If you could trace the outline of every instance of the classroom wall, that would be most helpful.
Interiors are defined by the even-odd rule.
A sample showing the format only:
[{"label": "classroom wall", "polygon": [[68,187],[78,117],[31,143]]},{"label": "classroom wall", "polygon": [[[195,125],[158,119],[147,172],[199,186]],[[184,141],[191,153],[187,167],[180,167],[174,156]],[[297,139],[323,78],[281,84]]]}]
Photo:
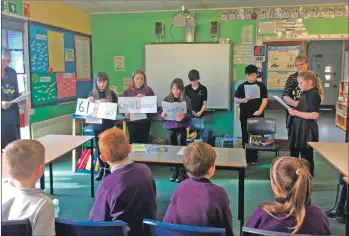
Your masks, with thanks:
[{"label": "classroom wall", "polygon": [[7,2],[11,2],[16,4],[17,10],[17,14],[21,16],[23,16],[22,0],[10,0]]},{"label": "classroom wall", "polygon": [[[91,15],[91,23],[93,42],[92,46],[93,64],[93,72],[102,71],[106,72],[109,76],[111,80],[111,84],[117,86],[118,92],[122,91],[124,77],[129,77],[134,69],[144,67],[144,43],[153,42],[158,42],[159,39],[154,35],[154,23],[159,20],[165,24],[165,36],[162,38],[162,42],[172,42],[172,38],[170,32],[170,28],[173,22],[172,17],[175,12],[151,12],[147,13],[97,14]],[[201,10],[195,12],[196,25],[195,34],[195,42],[201,42],[214,41],[214,37],[209,37],[210,29],[210,21],[217,20],[220,22],[220,38],[226,37],[230,39],[232,43],[236,45],[241,44],[241,35],[242,27],[246,25],[257,26],[257,20],[250,20],[220,21],[220,10]],[[344,18],[339,18],[335,19],[305,19],[304,24],[310,34],[331,34],[348,33],[348,20]],[[205,126],[211,128],[216,132],[233,135],[234,129],[233,111],[228,112],[214,112],[213,123],[206,123]],[[125,72],[116,72],[114,69],[114,56],[125,56]],[[185,29],[172,27],[172,32],[175,42],[185,42]],[[155,136],[167,136],[161,122],[153,122],[152,127],[152,134]],[[235,80],[240,80],[245,78],[244,71],[245,65],[238,65],[232,64],[236,71],[236,78],[232,78],[234,87]],[[253,43],[256,43],[256,32],[254,32]],[[181,78],[188,84],[189,82],[187,78]],[[174,78],[164,78],[170,82]]]},{"label": "classroom wall", "polygon": [[[30,7],[31,15],[29,19],[35,21],[50,25],[67,29],[87,34],[91,34],[90,15],[86,12],[82,10],[63,3],[55,2],[29,1]],[[36,108],[34,110],[34,114],[30,116],[30,123],[40,122],[41,121],[69,114],[74,113],[76,105],[75,101],[70,103],[48,106]]]}]

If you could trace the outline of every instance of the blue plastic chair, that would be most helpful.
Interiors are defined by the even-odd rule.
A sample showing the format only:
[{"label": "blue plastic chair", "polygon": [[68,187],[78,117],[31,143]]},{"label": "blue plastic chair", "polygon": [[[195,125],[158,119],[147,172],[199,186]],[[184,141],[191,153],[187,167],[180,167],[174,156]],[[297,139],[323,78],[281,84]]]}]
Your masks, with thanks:
[{"label": "blue plastic chair", "polygon": [[145,229],[149,231],[150,235],[151,236],[225,236],[225,229],[223,228],[204,227],[190,226],[173,224],[169,224],[162,222],[146,219],[144,219],[143,222]]},{"label": "blue plastic chair", "polygon": [[26,220],[20,220],[2,221],[1,224],[1,235],[6,236],[32,236],[32,230],[30,222],[28,219],[24,219]]},{"label": "blue plastic chair", "polygon": [[55,227],[56,232],[56,236],[97,236],[95,235],[102,236],[111,236],[109,235],[118,236],[127,236],[128,229],[127,225],[124,221],[118,220],[120,221],[97,222],[93,221],[76,221],[59,218],[56,218]]}]

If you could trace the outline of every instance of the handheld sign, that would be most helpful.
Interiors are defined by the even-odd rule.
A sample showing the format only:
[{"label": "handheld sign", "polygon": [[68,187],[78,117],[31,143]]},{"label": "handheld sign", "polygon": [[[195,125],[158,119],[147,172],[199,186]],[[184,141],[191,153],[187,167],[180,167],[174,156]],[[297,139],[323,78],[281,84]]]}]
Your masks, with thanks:
[{"label": "handheld sign", "polygon": [[112,103],[106,102],[104,103],[100,103],[99,106],[97,114],[97,118],[100,118],[112,120],[116,120],[117,110],[117,103]]},{"label": "handheld sign", "polygon": [[145,96],[143,97],[119,97],[118,99],[119,109],[119,113],[156,113],[157,111],[157,97],[155,96]]},{"label": "handheld sign", "polygon": [[187,109],[186,102],[175,103],[171,103],[163,101],[162,102],[163,113],[164,112],[167,114],[165,118],[163,119],[168,120],[181,121],[175,117],[178,114],[185,114],[187,113]]},{"label": "handheld sign", "polygon": [[86,116],[91,116],[94,110],[94,103],[89,102],[89,100],[87,99],[78,98],[76,108],[75,114],[77,115]]}]

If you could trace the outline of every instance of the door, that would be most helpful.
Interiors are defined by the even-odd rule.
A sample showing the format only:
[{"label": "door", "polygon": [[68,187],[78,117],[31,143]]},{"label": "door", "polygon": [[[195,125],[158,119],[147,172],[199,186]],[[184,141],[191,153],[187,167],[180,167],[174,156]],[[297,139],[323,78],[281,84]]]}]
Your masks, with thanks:
[{"label": "door", "polygon": [[325,99],[321,103],[321,105],[331,106],[335,106],[339,95],[339,83],[341,79],[342,73],[342,63],[343,45],[343,41],[339,40],[330,40],[328,41],[313,41],[309,42],[308,47],[308,58],[309,62],[310,70],[314,71],[321,79],[325,94]]}]

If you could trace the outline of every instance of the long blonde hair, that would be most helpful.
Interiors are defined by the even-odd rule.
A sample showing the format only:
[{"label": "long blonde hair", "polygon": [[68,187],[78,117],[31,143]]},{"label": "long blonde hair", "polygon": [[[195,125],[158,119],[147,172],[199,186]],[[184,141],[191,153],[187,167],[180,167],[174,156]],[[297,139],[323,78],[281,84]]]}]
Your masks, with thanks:
[{"label": "long blonde hair", "polygon": [[322,101],[324,98],[324,88],[323,90],[321,79],[312,71],[304,71],[306,72],[302,72],[297,75],[303,77],[303,79],[307,81],[311,80],[313,85],[313,86],[317,88]]},{"label": "long blonde hair", "polygon": [[[259,207],[275,218],[280,219],[285,219],[289,217],[296,217],[296,225],[292,227],[293,231],[292,233],[296,233],[301,227],[304,221],[306,210],[306,206],[310,203],[311,189],[311,176],[309,172],[309,163],[305,160],[292,157],[280,157],[273,160],[270,169],[270,178],[273,184],[279,189],[280,193],[287,195],[283,203],[277,202],[275,204],[265,203],[261,204]],[[280,217],[280,214],[285,215],[284,217]]]}]

